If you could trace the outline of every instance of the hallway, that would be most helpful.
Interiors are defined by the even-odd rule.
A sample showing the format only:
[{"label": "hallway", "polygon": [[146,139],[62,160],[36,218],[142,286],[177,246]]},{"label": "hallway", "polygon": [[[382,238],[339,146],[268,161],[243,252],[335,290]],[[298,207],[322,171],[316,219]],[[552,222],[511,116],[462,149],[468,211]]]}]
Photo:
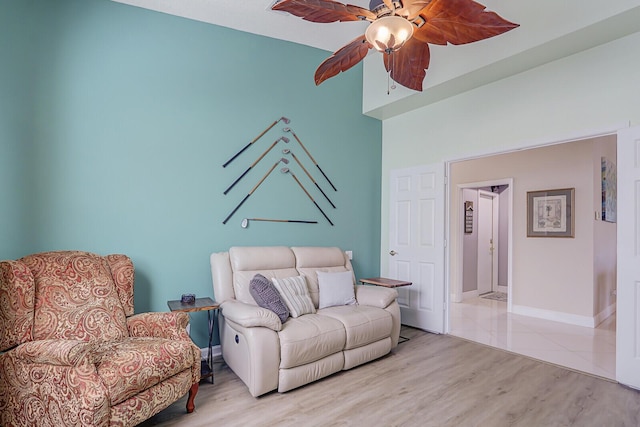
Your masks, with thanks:
[{"label": "hallway", "polygon": [[594,329],[520,315],[507,313],[507,303],[480,298],[473,298],[462,302],[450,304],[450,333],[455,336],[499,348],[587,373],[610,379],[615,380],[616,344],[616,314],[611,316]]}]

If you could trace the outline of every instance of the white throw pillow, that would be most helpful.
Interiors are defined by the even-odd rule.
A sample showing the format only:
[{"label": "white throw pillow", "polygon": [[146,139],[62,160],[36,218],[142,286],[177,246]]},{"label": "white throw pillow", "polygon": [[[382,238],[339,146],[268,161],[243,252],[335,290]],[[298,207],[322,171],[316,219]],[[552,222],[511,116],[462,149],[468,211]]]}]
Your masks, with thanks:
[{"label": "white throw pillow", "polygon": [[326,307],[357,304],[356,300],[352,275],[352,271],[338,272],[327,272],[317,271],[319,288],[319,308],[321,309]]},{"label": "white throw pillow", "polygon": [[304,276],[296,276],[294,277],[282,278],[280,279],[272,278],[272,282],[280,294],[290,312],[291,317],[296,318],[304,314],[312,314],[316,311],[308,289],[307,283]]}]

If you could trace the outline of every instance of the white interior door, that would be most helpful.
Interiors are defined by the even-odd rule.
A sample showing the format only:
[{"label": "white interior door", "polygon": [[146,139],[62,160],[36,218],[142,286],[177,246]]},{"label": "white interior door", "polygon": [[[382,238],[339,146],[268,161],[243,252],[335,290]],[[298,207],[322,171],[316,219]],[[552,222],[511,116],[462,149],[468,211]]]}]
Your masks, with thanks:
[{"label": "white interior door", "polygon": [[398,288],[398,300],[401,310],[401,318],[403,324],[437,333],[444,332],[444,235],[445,231],[444,212],[444,164],[438,164],[390,171],[390,231],[388,252],[389,272],[393,279],[412,281],[412,286]]},{"label": "white interior door", "polygon": [[497,290],[497,263],[498,259],[497,255],[498,235],[498,217],[497,194],[481,190],[478,190],[478,233],[477,252],[478,256],[477,265],[477,290],[480,295]]},{"label": "white interior door", "polygon": [[617,199],[617,231],[618,251],[617,292],[616,378],[618,382],[640,390],[640,127],[635,127],[618,131],[617,163],[618,178]]}]

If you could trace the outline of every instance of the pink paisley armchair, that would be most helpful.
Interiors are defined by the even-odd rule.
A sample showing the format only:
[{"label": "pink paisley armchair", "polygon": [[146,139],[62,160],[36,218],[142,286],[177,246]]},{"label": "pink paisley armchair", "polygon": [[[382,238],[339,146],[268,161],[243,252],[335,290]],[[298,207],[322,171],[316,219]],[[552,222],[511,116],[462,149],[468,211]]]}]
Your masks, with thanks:
[{"label": "pink paisley armchair", "polygon": [[34,254],[15,261],[0,261],[0,426],[133,426],[154,415],[188,393],[187,412],[192,412],[200,378],[200,351],[192,342],[185,329],[189,319],[187,313],[146,313],[134,315],[133,294],[134,272],[131,260],[123,255],[100,256],[84,252],[65,251]]}]

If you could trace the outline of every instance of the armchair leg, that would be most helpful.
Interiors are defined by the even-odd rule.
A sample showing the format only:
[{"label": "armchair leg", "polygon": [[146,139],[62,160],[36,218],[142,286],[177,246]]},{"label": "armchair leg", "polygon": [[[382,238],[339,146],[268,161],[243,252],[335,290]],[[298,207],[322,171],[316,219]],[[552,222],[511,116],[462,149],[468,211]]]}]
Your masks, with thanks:
[{"label": "armchair leg", "polygon": [[189,391],[188,398],[186,406],[187,413],[191,413],[195,410],[195,405],[194,400],[199,388],[199,384],[200,383],[196,382],[191,387]]}]

